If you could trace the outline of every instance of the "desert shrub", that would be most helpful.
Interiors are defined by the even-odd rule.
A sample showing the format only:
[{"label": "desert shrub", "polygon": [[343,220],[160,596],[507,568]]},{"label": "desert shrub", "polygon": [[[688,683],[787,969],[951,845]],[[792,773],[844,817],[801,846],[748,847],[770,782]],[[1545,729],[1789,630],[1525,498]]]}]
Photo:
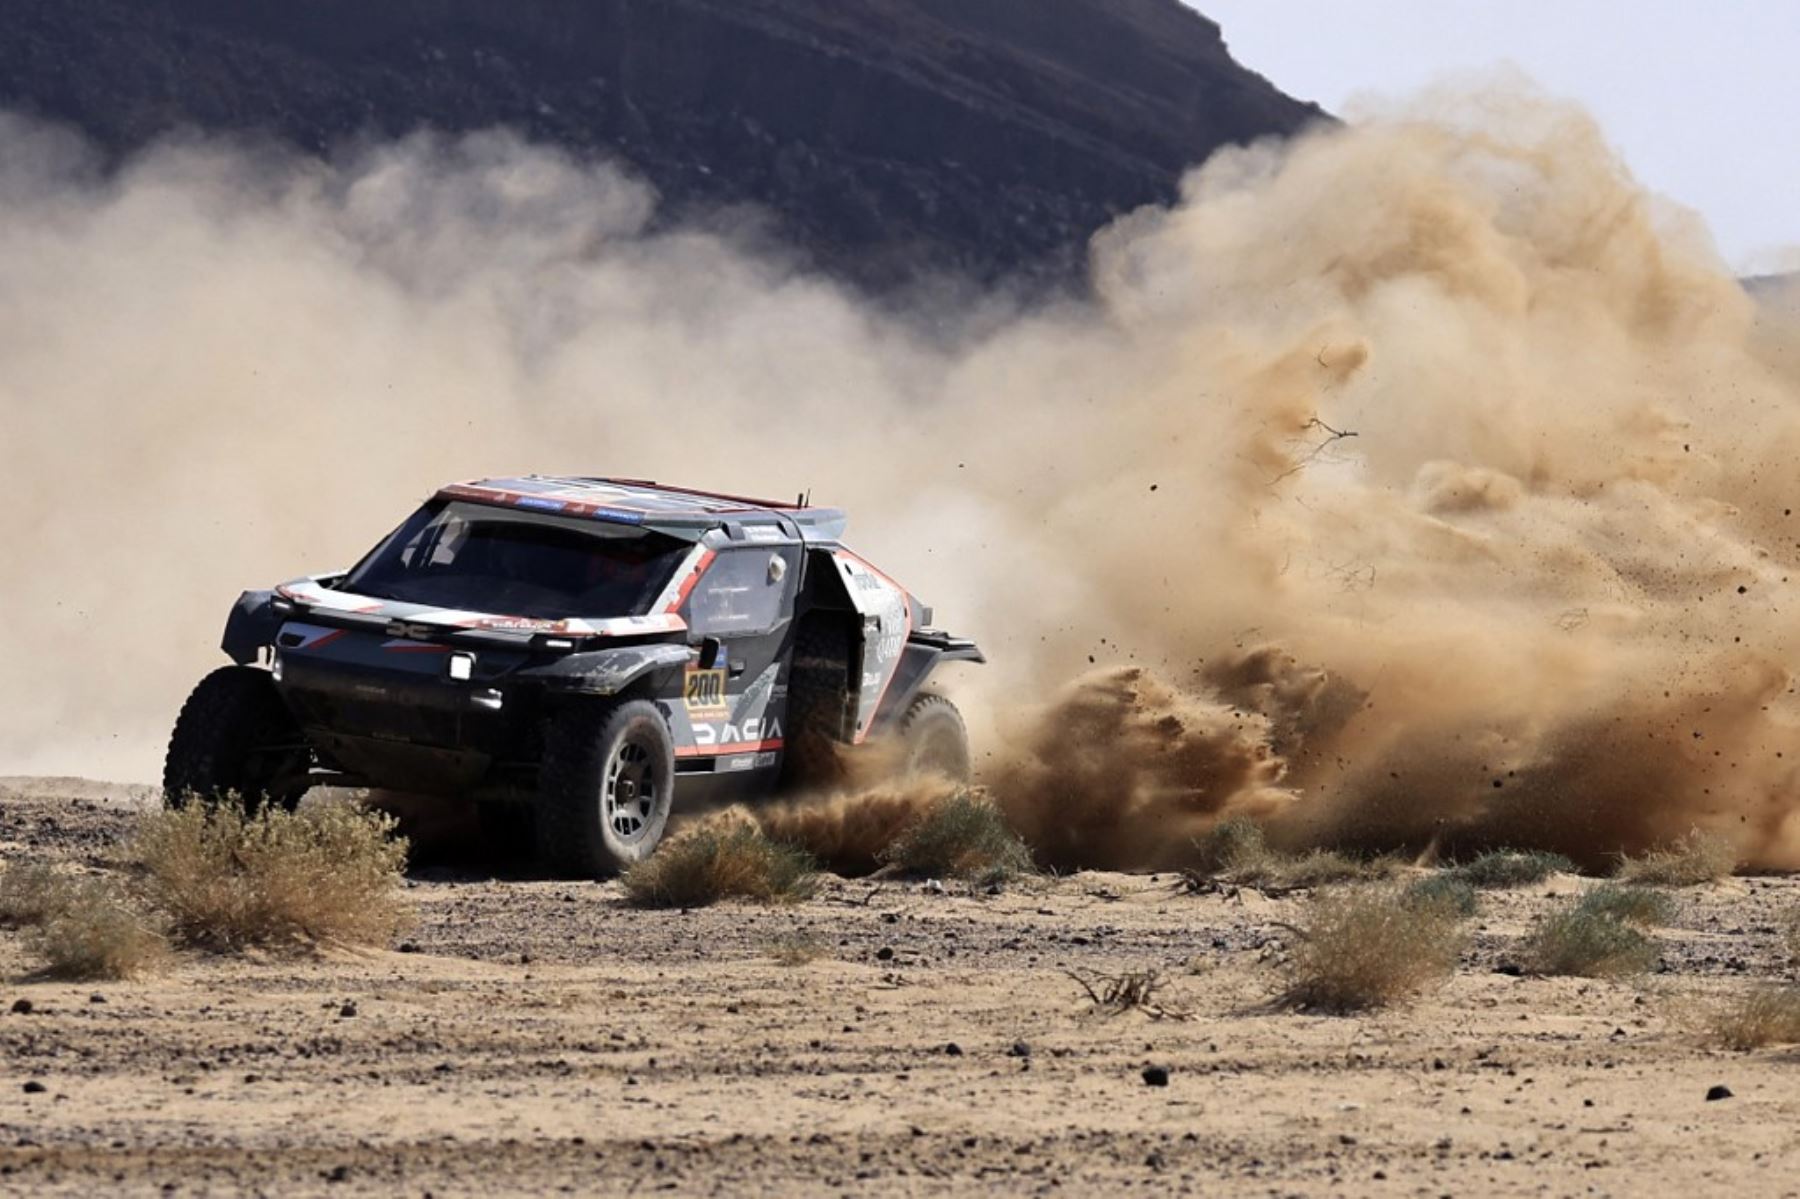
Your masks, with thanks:
[{"label": "desert shrub", "polygon": [[1351,1011],[1384,1006],[1451,975],[1465,940],[1457,914],[1446,905],[1418,904],[1394,888],[1333,892],[1316,897],[1299,930],[1289,965],[1290,980],[1281,1000],[1291,1006]]},{"label": "desert shrub", "polygon": [[1737,864],[1737,853],[1733,842],[1723,835],[1694,831],[1663,849],[1650,851],[1640,856],[1623,858],[1614,875],[1622,881],[1665,886],[1694,886],[1716,881],[1731,874]]},{"label": "desert shrub", "polygon": [[1524,966],[1534,974],[1606,978],[1641,973],[1653,967],[1658,957],[1658,946],[1652,938],[1616,916],[1584,907],[1582,900],[1565,905],[1544,918],[1523,945]]},{"label": "desert shrub", "polygon": [[805,965],[824,956],[825,950],[819,941],[809,936],[802,934],[778,939],[769,946],[768,957],[778,965],[792,967]]},{"label": "desert shrub", "polygon": [[813,860],[804,851],[771,839],[751,824],[733,824],[727,827],[703,826],[663,844],[649,859],[630,868],[621,879],[629,898],[644,906],[699,908],[731,897],[768,902],[790,902],[810,896],[817,880]]},{"label": "desert shrub", "polygon": [[221,949],[249,946],[294,946],[309,943],[384,943],[411,918],[401,887],[407,842],[394,836],[395,819],[346,802],[311,804],[292,813],[270,805],[251,816],[234,804],[195,804],[146,816],[133,842],[132,855],[143,870],[145,894],[169,919],[172,932],[186,943]]},{"label": "desert shrub", "polygon": [[1594,915],[1608,917],[1630,924],[1648,927],[1668,924],[1674,917],[1676,908],[1674,900],[1665,893],[1644,887],[1603,883],[1593,888],[1581,897],[1578,906],[1581,911]]},{"label": "desert shrub", "polygon": [[63,904],[74,880],[71,876],[58,872],[46,864],[13,864],[0,871],[0,922],[13,927],[27,927],[41,924],[45,918]]},{"label": "desert shrub", "polygon": [[1747,1050],[1773,1044],[1800,1043],[1800,985],[1764,985],[1753,989],[1715,1009],[1708,1017],[1708,1027],[1712,1037],[1727,1048]]},{"label": "desert shrub", "polygon": [[1543,851],[1526,851],[1502,849],[1484,853],[1469,862],[1452,867],[1448,873],[1478,889],[1504,889],[1536,884],[1556,873],[1574,873],[1576,864],[1562,855]]},{"label": "desert shrub", "polygon": [[1235,816],[1219,822],[1196,841],[1200,867],[1205,872],[1222,875],[1259,868],[1272,856],[1261,828],[1247,816]]},{"label": "desert shrub", "polygon": [[1479,908],[1478,894],[1474,886],[1464,879],[1449,873],[1436,873],[1428,877],[1420,879],[1407,886],[1402,895],[1407,902],[1416,906],[1441,907],[1460,917],[1474,916]]},{"label": "desert shrub", "polygon": [[46,973],[64,979],[123,979],[147,972],[163,964],[168,950],[167,940],[137,908],[119,885],[110,879],[88,877],[64,880],[26,938],[27,947],[46,962]]},{"label": "desert shrub", "polygon": [[885,863],[911,873],[989,883],[1009,880],[1034,869],[1030,851],[992,801],[977,791],[960,790],[934,802],[920,819],[903,829],[880,853]]},{"label": "desert shrub", "polygon": [[1079,985],[1097,1012],[1114,1016],[1136,1010],[1153,1019],[1175,1018],[1184,1020],[1189,1014],[1186,1010],[1172,1007],[1161,999],[1166,984],[1159,970],[1127,971],[1119,974],[1093,973],[1065,969],[1064,973]]},{"label": "desert shrub", "polygon": [[1317,849],[1298,854],[1285,854],[1268,846],[1261,828],[1248,818],[1240,816],[1221,821],[1195,842],[1201,866],[1187,875],[1191,885],[1215,880],[1255,887],[1289,889],[1312,888],[1336,883],[1375,879],[1392,876],[1399,864],[1391,858],[1360,859],[1334,851]]}]

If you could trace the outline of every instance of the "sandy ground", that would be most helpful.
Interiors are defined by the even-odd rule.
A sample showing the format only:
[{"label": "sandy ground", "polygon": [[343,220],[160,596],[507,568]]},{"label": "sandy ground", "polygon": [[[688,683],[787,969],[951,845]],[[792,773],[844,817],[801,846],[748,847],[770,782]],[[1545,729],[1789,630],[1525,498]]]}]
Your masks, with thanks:
[{"label": "sandy ground", "polygon": [[[1450,985],[1405,1009],[1351,1019],[1275,1012],[1283,931],[1304,901],[1253,893],[1185,895],[1166,877],[1083,874],[990,894],[901,883],[836,882],[791,910],[728,906],[690,913],[628,909],[616,885],[531,881],[425,868],[411,882],[419,924],[390,950],[284,960],[187,958],[155,980],[77,985],[33,980],[16,932],[0,936],[0,1193],[484,1194],[521,1192],[751,1194],[1143,1193],[1353,1195],[1738,1193],[1800,1195],[1800,1050],[1731,1053],[1707,1047],[1693,1029],[1704,1005],[1780,971],[1775,920],[1800,900],[1800,879],[1742,879],[1688,894],[1657,973],[1632,983],[1528,979],[1504,972],[1518,935],[1550,900],[1585,885],[1574,878],[1488,899],[1473,946]],[[55,779],[0,783],[0,851],[10,860],[98,860],[123,833],[142,794]],[[1097,1014],[1066,971],[1107,972],[1162,970],[1165,1014]],[[797,945],[818,956],[795,966],[773,956]],[[1147,1066],[1167,1069],[1167,1086],[1146,1084]]]}]

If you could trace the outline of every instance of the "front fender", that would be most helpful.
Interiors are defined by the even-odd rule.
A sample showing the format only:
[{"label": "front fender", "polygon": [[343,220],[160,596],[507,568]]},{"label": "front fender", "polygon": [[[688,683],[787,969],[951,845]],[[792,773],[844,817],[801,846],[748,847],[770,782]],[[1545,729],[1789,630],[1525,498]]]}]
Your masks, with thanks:
[{"label": "front fender", "polygon": [[644,645],[616,647],[567,655],[545,665],[523,668],[513,677],[540,683],[553,692],[596,695],[616,695],[640,679],[655,671],[686,665],[692,661],[692,653],[686,645],[659,643]]},{"label": "front fender", "polygon": [[243,592],[230,612],[221,644],[223,651],[238,665],[248,665],[257,662],[261,649],[272,645],[284,616],[274,609],[274,592],[263,590]]}]

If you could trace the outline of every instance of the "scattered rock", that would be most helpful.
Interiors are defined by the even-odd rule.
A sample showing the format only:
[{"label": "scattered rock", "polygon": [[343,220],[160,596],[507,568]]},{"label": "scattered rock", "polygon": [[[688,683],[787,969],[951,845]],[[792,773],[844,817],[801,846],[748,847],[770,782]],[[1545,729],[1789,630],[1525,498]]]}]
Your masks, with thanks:
[{"label": "scattered rock", "polygon": [[89,996],[89,1004],[104,1004],[108,1002],[105,996],[98,993],[94,993]]},{"label": "scattered rock", "polygon": [[1718,1084],[1709,1088],[1705,1096],[1706,1101],[1717,1101],[1731,1098],[1735,1095],[1728,1087],[1722,1084]]},{"label": "scattered rock", "polygon": [[876,955],[877,960],[882,961],[891,961],[895,955],[892,947],[884,946],[877,950]]},{"label": "scattered rock", "polygon": [[29,1014],[34,1010],[34,1006],[31,1000],[25,998],[21,998],[14,1001],[10,1008],[13,1014]]},{"label": "scattered rock", "polygon": [[27,1094],[40,1094],[47,1091],[47,1087],[40,1081],[34,1079],[26,1081],[23,1085],[23,1092]]},{"label": "scattered rock", "polygon": [[358,1009],[355,1001],[345,1001],[340,1007],[338,1013],[339,1018],[350,1018],[355,1017],[358,1013]]},{"label": "scattered rock", "polygon": [[1028,1043],[1021,1041],[1015,1041],[1008,1051],[1010,1056],[1022,1058],[1030,1058],[1032,1051]]},{"label": "scattered rock", "polygon": [[323,1175],[324,1179],[329,1183],[341,1183],[347,1181],[350,1172],[348,1166],[339,1164]]},{"label": "scattered rock", "polygon": [[1145,1084],[1154,1087],[1166,1087],[1169,1082],[1170,1073],[1166,1067],[1158,1066],[1148,1066],[1142,1072],[1142,1077]]},{"label": "scattered rock", "polygon": [[964,1052],[960,1045],[954,1042],[950,1042],[944,1046],[943,1051],[945,1055],[955,1057],[963,1056]]},{"label": "scattered rock", "polygon": [[403,954],[415,954],[420,952],[420,948],[415,942],[409,941],[404,941],[399,944],[397,951]]}]

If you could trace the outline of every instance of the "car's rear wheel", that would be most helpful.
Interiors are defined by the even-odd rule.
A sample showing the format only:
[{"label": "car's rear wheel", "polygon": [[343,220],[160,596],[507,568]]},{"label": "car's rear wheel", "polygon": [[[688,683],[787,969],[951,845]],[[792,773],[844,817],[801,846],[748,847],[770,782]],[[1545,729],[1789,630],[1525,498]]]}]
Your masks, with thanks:
[{"label": "car's rear wheel", "polygon": [[825,788],[842,782],[846,774],[840,755],[848,698],[849,633],[841,622],[813,617],[803,619],[796,633],[790,668],[786,742],[782,762],[782,789],[797,790]]},{"label": "car's rear wheel", "polygon": [[303,735],[267,672],[250,666],[221,667],[204,678],[191,693],[178,716],[165,759],[163,790],[165,807],[181,807],[196,798],[209,802],[236,802],[253,812],[269,801],[291,809],[306,791],[311,757]]},{"label": "car's rear wheel", "polygon": [[635,700],[611,706],[572,705],[552,715],[546,731],[536,823],[539,856],[544,867],[561,874],[601,878],[648,858],[662,838],[672,807],[674,772],[673,739],[661,712],[649,701]]},{"label": "car's rear wheel", "polygon": [[897,730],[903,750],[903,771],[909,775],[936,774],[958,781],[966,781],[971,775],[971,760],[966,727],[958,709],[950,700],[940,695],[925,693],[913,699],[900,719]]}]

